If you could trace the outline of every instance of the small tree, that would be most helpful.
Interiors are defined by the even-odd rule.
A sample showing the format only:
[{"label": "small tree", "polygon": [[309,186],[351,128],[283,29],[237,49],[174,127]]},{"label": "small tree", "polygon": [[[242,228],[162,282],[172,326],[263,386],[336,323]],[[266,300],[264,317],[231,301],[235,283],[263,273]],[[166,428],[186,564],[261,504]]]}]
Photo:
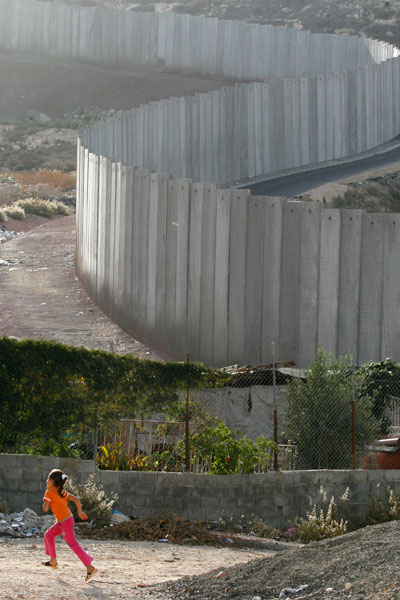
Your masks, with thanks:
[{"label": "small tree", "polygon": [[373,407],[372,411],[374,415],[380,422],[380,434],[384,435],[389,433],[389,420],[386,410],[388,406],[388,396],[400,397],[400,365],[391,359],[387,358],[386,360],[379,362],[370,362],[363,365],[361,369],[363,376],[362,392],[373,399]]},{"label": "small tree", "polygon": [[297,446],[298,464],[302,469],[348,469],[351,465],[352,439],[352,402],[354,385],[356,408],[355,439],[357,451],[361,451],[376,438],[379,432],[379,423],[372,411],[373,405],[371,398],[361,393],[364,375],[358,372],[353,376],[350,356],[337,359],[320,347],[311,365],[306,380],[295,379],[288,385],[287,394],[286,437]]}]

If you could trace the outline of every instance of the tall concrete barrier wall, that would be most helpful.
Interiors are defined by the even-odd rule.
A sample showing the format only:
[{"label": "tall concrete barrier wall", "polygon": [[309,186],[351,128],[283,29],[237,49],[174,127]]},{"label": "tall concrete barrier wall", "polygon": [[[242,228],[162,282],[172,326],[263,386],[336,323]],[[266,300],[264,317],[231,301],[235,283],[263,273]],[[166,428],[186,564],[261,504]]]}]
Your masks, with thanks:
[{"label": "tall concrete barrier wall", "polygon": [[141,335],[177,359],[184,359],[187,350],[193,359],[220,366],[236,363],[266,364],[272,361],[271,348],[274,341],[277,361],[294,361],[300,368],[308,365],[319,345],[336,354],[354,352],[358,363],[390,357],[400,361],[400,312],[399,308],[400,278],[397,265],[400,248],[400,220],[397,214],[372,214],[357,210],[326,209],[315,203],[293,202],[280,198],[250,196],[247,190],[219,189],[215,184],[196,182],[117,163],[92,153],[79,143],[78,158],[79,185],[77,262],[79,275],[98,305],[126,330]]},{"label": "tall concrete barrier wall", "polygon": [[332,72],[341,72],[347,69],[355,70],[399,56],[398,49],[388,43],[353,36],[317,34],[286,28],[163,12],[143,13],[130,10],[60,4],[37,0],[0,0],[0,47],[49,56],[55,58],[81,60],[113,65],[160,65],[167,68],[211,73],[247,80],[265,79],[271,77],[305,77]]},{"label": "tall concrete barrier wall", "polygon": [[[353,513],[366,512],[372,495],[385,499],[388,486],[396,492],[399,488],[397,470],[375,471],[322,471],[293,471],[271,472],[247,475],[215,475],[188,473],[100,471],[96,472],[96,482],[102,484],[107,494],[118,493],[117,508],[126,514],[143,517],[154,511],[160,513],[173,512],[191,519],[218,520],[223,514],[231,515],[238,520],[244,515],[249,518],[258,516],[271,526],[278,527],[288,526],[298,517],[305,517],[314,505],[321,506],[321,485],[329,498],[333,495],[337,498],[343,495],[348,487],[349,509]],[[14,511],[21,511],[28,507],[41,514],[43,493],[49,470],[61,467],[74,482],[85,483],[93,468],[93,462],[51,457],[0,454],[0,501],[6,501]]]},{"label": "tall concrete barrier wall", "polygon": [[159,172],[167,172],[176,178],[190,177],[195,180],[228,183],[279,171],[341,158],[372,149],[398,135],[400,119],[400,57],[357,71],[346,71],[342,73],[330,73],[310,78],[270,79],[261,83],[239,84],[235,87],[184,98],[172,98],[144,105],[111,117],[87,130],[82,137],[84,144],[93,152],[114,160]]},{"label": "tall concrete barrier wall", "polygon": [[387,357],[400,360],[399,311],[400,281],[396,264],[399,246],[399,222],[396,215],[371,215],[356,211],[333,211],[309,204],[291,203],[279,198],[249,197],[248,193],[219,185],[258,175],[338,158],[368,150],[400,133],[400,59],[398,49],[382,42],[346,36],[317,35],[281,28],[162,13],[141,13],[30,0],[0,0],[0,47],[54,57],[118,65],[158,65],[174,69],[205,72],[256,81],[189,98],[171,98],[118,114],[84,131],[78,145],[77,270],[90,295],[122,328],[148,339],[180,360],[189,349],[192,358],[216,365],[271,362],[271,343],[275,343],[276,359],[307,366],[319,344],[336,353],[355,352],[358,363]]}]

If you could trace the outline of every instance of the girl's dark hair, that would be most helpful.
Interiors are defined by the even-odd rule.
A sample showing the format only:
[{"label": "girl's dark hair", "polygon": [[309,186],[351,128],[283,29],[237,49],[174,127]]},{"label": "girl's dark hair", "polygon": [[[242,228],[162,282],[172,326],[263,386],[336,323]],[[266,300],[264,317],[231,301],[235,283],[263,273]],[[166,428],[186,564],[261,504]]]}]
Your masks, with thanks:
[{"label": "girl's dark hair", "polygon": [[65,497],[68,493],[63,489],[65,484],[67,480],[67,476],[61,470],[57,469],[53,469],[49,474],[49,479],[53,480],[55,485],[58,489],[58,492],[61,497]]}]

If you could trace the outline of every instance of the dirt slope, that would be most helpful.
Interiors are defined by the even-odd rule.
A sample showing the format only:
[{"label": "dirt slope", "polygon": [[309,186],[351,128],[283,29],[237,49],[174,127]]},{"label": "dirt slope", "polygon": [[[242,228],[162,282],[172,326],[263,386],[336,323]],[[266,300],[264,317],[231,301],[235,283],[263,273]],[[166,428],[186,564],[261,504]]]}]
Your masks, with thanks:
[{"label": "dirt slope", "polygon": [[[207,600],[226,599],[254,600],[258,597],[262,600],[276,600],[282,589],[288,587],[297,588],[303,585],[309,585],[307,589],[296,595],[287,595],[298,600],[312,598],[316,600],[398,600],[400,592],[400,567],[398,559],[398,543],[400,531],[400,523],[395,521],[386,524],[365,528],[338,538],[310,544],[301,549],[280,553],[272,558],[260,559],[247,564],[233,567],[227,571],[227,577],[217,580],[215,572],[194,578],[185,578],[163,588],[171,598]],[[350,590],[345,590],[346,583],[352,586]]]}]

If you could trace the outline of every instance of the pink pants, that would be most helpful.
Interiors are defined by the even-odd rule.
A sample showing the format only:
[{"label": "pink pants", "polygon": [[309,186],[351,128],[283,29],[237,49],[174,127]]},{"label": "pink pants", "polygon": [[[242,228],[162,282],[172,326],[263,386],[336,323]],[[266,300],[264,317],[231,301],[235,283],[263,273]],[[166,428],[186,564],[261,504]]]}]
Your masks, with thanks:
[{"label": "pink pants", "polygon": [[74,532],[74,519],[73,516],[59,523],[56,523],[46,532],[44,537],[46,554],[52,558],[56,558],[55,537],[63,535],[65,541],[86,567],[92,563],[93,559],[80,545],[76,539]]}]

